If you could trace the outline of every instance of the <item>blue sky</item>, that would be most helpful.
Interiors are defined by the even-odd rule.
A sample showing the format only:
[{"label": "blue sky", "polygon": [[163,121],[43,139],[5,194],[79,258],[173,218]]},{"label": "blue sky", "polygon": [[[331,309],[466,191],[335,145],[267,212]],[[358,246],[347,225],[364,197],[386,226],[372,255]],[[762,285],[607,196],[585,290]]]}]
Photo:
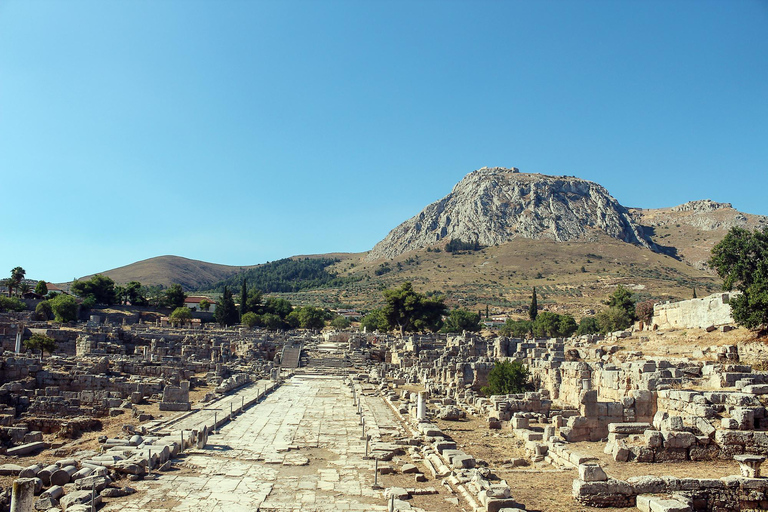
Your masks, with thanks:
[{"label": "blue sky", "polygon": [[394,227],[444,195],[467,173],[484,166],[517,166],[524,172],[573,175],[600,183],[625,206],[663,207],[703,198],[729,202],[744,212],[767,215],[768,111],[768,2],[764,1],[334,1],[78,1],[0,0],[0,178],[4,216],[0,229],[0,276],[20,264],[31,278],[58,282],[168,253],[232,266],[254,264],[298,254],[367,251]]}]

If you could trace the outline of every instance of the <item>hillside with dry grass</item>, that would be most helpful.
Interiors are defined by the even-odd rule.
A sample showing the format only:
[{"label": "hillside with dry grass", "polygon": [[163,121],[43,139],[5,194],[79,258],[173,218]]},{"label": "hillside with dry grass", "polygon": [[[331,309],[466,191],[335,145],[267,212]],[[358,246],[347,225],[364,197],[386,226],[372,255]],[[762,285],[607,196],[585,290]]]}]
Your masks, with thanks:
[{"label": "hillside with dry grass", "polygon": [[[119,284],[135,281],[151,286],[160,285],[167,287],[175,283],[181,284],[185,290],[193,290],[205,287],[248,269],[254,266],[230,266],[211,263],[170,255],[165,255],[144,260],[125,266],[105,271],[99,273],[112,279]],[[91,275],[79,279],[89,279]]]}]

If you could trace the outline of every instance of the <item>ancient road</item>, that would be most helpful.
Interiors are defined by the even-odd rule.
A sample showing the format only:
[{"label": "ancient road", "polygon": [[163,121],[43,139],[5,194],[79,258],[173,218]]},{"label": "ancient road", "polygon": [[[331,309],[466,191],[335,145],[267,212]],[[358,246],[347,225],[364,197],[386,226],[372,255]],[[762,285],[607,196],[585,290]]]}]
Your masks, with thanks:
[{"label": "ancient road", "polygon": [[[338,377],[297,376],[292,378],[257,405],[249,409],[221,429],[220,433],[210,436],[206,448],[189,452],[180,464],[181,470],[163,473],[155,479],[136,482],[137,494],[110,502],[103,511],[122,511],[234,512],[243,511],[358,511],[387,510],[382,491],[373,490],[373,461],[364,458],[365,447],[350,388]],[[379,397],[364,397],[363,404],[371,431],[396,429],[397,419]]]}]

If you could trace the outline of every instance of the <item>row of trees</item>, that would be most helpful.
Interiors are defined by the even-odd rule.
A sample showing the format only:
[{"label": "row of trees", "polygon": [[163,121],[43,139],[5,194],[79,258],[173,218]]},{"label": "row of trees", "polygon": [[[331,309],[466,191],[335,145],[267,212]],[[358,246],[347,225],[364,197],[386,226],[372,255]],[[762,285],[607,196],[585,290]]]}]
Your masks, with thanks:
[{"label": "row of trees", "polygon": [[98,304],[106,305],[121,304],[130,304],[136,306],[166,307],[175,308],[182,307],[187,296],[180,284],[173,284],[166,289],[160,286],[147,287],[136,281],[131,281],[124,285],[117,285],[113,279],[97,273],[88,280],[74,280],[70,287],[70,292],[81,298],[86,307]]},{"label": "row of trees", "polygon": [[410,282],[405,282],[400,287],[384,290],[383,294],[385,305],[381,308],[375,309],[361,319],[361,326],[370,331],[376,330],[380,331],[399,330],[402,336],[406,331],[411,332],[419,331],[424,332],[460,332],[465,331],[476,332],[481,329],[481,315],[464,309],[456,309],[448,312],[442,295],[432,294],[423,294],[416,292]]}]

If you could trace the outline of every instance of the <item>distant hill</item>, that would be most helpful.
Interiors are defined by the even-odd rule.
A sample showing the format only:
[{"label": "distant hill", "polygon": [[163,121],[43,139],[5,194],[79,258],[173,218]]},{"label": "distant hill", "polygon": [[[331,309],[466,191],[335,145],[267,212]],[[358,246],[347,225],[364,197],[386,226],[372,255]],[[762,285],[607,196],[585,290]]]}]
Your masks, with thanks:
[{"label": "distant hill", "polygon": [[355,277],[347,277],[341,278],[334,273],[328,272],[327,268],[332,265],[341,261],[341,258],[321,257],[293,257],[279,260],[263,264],[233,275],[211,286],[209,291],[222,292],[225,286],[232,290],[240,290],[241,283],[245,278],[248,289],[255,288],[265,293],[282,292],[291,292],[324,287],[342,286],[360,279]]},{"label": "distant hill", "polygon": [[[161,285],[166,287],[178,282],[185,290],[194,290],[208,287],[229,277],[254,267],[255,266],[230,266],[211,263],[170,255],[146,259],[129,265],[98,273],[109,277],[119,284],[136,281],[148,286]],[[89,279],[90,275],[80,279]]]},{"label": "distant hill", "polygon": [[618,283],[632,289],[638,299],[671,300],[691,298],[694,287],[701,296],[719,290],[722,281],[705,266],[712,247],[734,226],[752,229],[768,225],[768,217],[737,212],[730,204],[698,199],[675,207],[656,209],[622,207],[601,185],[574,177],[519,173],[516,169],[484,168],[466,175],[448,196],[425,207],[421,213],[397,226],[368,253],[297,256],[261,265],[238,267],[212,264],[173,256],[161,256],[102,273],[120,283],[136,280],[148,285],[180,283],[187,290],[221,290],[225,284],[237,288],[245,276],[249,286],[286,297],[293,303],[330,307],[352,307],[365,310],[382,303],[381,290],[410,280],[420,292],[435,291],[445,294],[449,305],[507,314],[524,315],[533,286],[537,289],[540,304],[554,311],[570,312],[578,317],[596,312]]},{"label": "distant hill", "polygon": [[768,226],[768,217],[743,213],[737,210],[729,203],[719,203],[706,199],[691,201],[675,207],[656,209],[629,209],[632,216],[644,229],[658,246],[672,249],[679,258],[697,269],[705,269],[712,247],[723,238],[732,227],[740,227],[751,230]]}]

